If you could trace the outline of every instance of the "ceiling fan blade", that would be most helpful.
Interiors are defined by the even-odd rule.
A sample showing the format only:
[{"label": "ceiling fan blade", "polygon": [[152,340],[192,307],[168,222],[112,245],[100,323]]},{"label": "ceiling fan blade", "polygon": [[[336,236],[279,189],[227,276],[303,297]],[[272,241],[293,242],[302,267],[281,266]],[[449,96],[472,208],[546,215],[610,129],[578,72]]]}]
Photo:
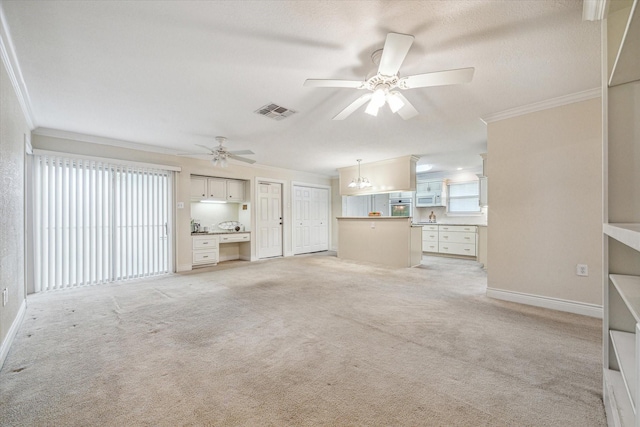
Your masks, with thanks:
[{"label": "ceiling fan blade", "polygon": [[437,86],[456,84],[467,83],[472,80],[474,72],[474,67],[466,68],[451,70],[428,73],[404,77],[398,80],[398,86],[402,89],[407,89],[424,87]]},{"label": "ceiling fan blade", "polygon": [[209,153],[178,153],[175,155],[180,156],[210,156],[213,154]]},{"label": "ceiling fan blade", "polygon": [[256,154],[252,151],[250,150],[237,150],[233,151],[227,151],[228,154],[235,155],[249,155]]},{"label": "ceiling fan blade", "polygon": [[319,79],[308,79],[304,82],[304,86],[315,87],[322,87],[345,88],[364,89],[364,82],[361,81],[345,80]]},{"label": "ceiling fan blade", "polygon": [[401,34],[397,33],[390,33],[387,35],[380,62],[378,72],[379,73],[386,76],[393,76],[397,74],[413,42],[414,38],[412,35]]},{"label": "ceiling fan blade", "polygon": [[256,161],[254,160],[238,156],[228,153],[228,157],[233,159],[251,164],[255,163]]},{"label": "ceiling fan blade", "polygon": [[204,145],[198,144],[194,144],[197,146],[204,148],[210,152],[215,152],[213,151],[215,150],[210,147]]},{"label": "ceiling fan blade", "polygon": [[333,120],[343,120],[346,118],[363,105],[371,99],[373,93],[366,93],[360,97],[350,104],[333,118]]},{"label": "ceiling fan blade", "polygon": [[418,115],[419,113],[411,103],[400,93],[394,94],[401,99],[404,104],[405,105],[396,112],[405,120],[408,120]]}]

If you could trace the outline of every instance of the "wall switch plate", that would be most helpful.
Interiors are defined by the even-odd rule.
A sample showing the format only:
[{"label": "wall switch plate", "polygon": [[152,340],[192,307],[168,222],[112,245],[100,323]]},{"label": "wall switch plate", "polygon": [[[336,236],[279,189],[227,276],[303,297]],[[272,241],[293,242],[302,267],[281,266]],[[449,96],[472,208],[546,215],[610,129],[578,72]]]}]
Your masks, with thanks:
[{"label": "wall switch plate", "polygon": [[576,275],[581,276],[588,276],[588,265],[584,264],[577,264],[576,269]]},{"label": "wall switch plate", "polygon": [[8,302],[8,290],[6,287],[2,292],[2,305],[5,306]]},{"label": "wall switch plate", "polygon": [[178,202],[177,205],[177,209],[184,209],[184,202]]}]

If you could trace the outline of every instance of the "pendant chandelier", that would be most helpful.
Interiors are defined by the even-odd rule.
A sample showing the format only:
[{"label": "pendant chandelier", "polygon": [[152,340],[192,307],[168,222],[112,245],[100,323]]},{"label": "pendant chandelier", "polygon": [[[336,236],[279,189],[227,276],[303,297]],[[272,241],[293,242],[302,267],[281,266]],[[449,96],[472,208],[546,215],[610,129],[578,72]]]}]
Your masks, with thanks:
[{"label": "pendant chandelier", "polygon": [[358,178],[356,179],[354,178],[348,186],[350,188],[364,189],[365,188],[371,187],[372,185],[367,178],[361,176],[360,169],[360,164],[362,160],[363,159],[357,159],[358,165]]}]

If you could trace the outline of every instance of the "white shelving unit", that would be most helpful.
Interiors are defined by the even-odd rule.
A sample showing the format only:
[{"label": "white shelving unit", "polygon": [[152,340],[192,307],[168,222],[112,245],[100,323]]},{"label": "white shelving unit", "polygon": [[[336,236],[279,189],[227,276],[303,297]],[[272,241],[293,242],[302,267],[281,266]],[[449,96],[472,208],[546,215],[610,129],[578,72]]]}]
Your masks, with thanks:
[{"label": "white shelving unit", "polygon": [[604,256],[603,381],[603,397],[610,426],[631,426],[640,427],[640,335],[640,169],[640,84],[640,0],[608,1],[608,14],[603,23],[603,83],[602,87],[604,144],[603,167],[604,197],[603,252]]}]

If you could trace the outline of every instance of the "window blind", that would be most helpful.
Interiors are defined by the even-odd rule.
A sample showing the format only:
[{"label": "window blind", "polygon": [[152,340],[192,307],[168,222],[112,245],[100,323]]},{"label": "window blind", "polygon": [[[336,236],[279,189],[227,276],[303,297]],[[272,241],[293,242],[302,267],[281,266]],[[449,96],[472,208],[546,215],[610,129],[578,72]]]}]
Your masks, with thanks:
[{"label": "window blind", "polygon": [[100,161],[42,155],[36,155],[33,162],[34,282],[36,292],[150,276],[172,271],[172,243],[170,230],[171,218],[173,171],[114,164]]},{"label": "window blind", "polygon": [[468,182],[452,183],[448,184],[448,198],[447,200],[449,213],[475,213],[480,212],[479,195],[479,181]]}]

